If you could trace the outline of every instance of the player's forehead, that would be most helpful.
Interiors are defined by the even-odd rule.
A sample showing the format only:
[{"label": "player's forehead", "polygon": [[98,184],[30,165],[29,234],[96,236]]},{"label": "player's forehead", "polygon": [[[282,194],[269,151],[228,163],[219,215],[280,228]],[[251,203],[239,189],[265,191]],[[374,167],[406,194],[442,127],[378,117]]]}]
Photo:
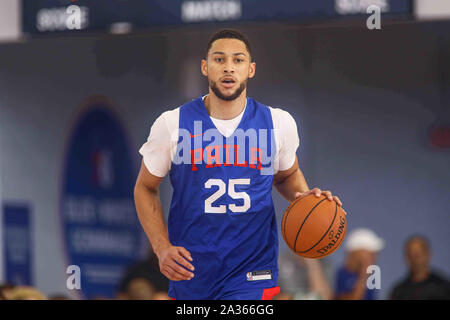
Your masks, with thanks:
[{"label": "player's forehead", "polygon": [[221,55],[219,54],[232,55],[241,54],[248,57],[249,53],[244,42],[238,39],[228,38],[221,38],[223,39],[218,39],[213,42],[208,52],[208,55],[212,55],[214,54]]}]

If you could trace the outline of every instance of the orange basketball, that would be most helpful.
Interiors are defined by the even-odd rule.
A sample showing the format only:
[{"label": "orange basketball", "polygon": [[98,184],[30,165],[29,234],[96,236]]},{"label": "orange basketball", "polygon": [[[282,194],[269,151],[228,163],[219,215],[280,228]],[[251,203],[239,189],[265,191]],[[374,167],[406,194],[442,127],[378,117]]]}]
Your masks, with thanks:
[{"label": "orange basketball", "polygon": [[289,248],[299,255],[306,258],[322,258],[334,252],[341,244],[346,234],[347,222],[346,216],[343,209],[337,205],[336,201],[330,201],[323,195],[316,197],[313,193],[303,198],[294,200],[286,210],[283,215],[281,227],[283,237]]}]

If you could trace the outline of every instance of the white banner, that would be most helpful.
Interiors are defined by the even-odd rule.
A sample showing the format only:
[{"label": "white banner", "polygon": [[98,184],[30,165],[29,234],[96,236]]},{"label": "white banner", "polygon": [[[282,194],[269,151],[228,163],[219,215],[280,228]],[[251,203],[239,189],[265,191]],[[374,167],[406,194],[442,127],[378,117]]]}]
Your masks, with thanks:
[{"label": "white banner", "polygon": [[20,39],[21,33],[21,7],[20,0],[0,0],[0,42],[5,42],[16,41]]}]

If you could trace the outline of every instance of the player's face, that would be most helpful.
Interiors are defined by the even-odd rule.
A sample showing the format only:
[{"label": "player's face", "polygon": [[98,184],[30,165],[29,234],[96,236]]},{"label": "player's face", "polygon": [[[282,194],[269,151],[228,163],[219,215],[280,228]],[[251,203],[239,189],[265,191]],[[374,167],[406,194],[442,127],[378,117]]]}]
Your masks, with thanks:
[{"label": "player's face", "polygon": [[226,101],[230,101],[239,97],[246,88],[247,81],[254,76],[255,70],[255,63],[251,61],[249,53],[246,48],[245,43],[237,39],[219,39],[214,41],[208,53],[207,60],[202,60],[202,73],[208,77],[209,86],[215,95],[219,98]]}]

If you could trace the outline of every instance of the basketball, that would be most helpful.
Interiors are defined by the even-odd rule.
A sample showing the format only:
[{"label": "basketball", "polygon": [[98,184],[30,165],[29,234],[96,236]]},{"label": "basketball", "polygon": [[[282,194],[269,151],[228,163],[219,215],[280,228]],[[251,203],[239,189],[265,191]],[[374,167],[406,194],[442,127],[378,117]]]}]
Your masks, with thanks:
[{"label": "basketball", "polygon": [[281,226],[283,238],[291,250],[292,250],[298,255],[307,258],[322,258],[334,252],[341,244],[346,234],[347,222],[346,215],[343,209],[337,205],[336,201],[330,201],[323,195],[316,197],[313,193],[305,197],[294,200],[286,210],[283,215]]}]

